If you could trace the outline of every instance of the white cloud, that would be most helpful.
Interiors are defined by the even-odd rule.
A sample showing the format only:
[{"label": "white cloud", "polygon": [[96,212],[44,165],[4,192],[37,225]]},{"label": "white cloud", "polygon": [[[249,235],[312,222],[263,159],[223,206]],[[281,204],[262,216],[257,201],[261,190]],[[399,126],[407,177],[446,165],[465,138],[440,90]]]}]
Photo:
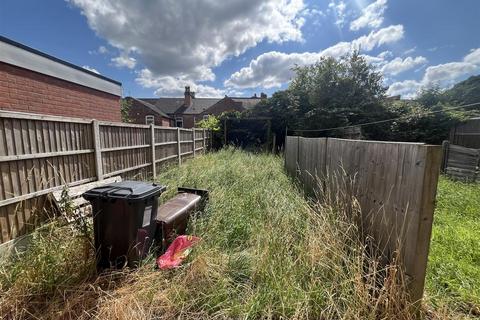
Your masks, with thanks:
[{"label": "white cloud", "polygon": [[467,74],[472,73],[479,68],[478,66],[470,63],[464,62],[449,62],[451,63],[440,64],[435,66],[431,66],[426,69],[424,76],[422,81],[426,86],[437,85],[444,87],[448,86],[454,82],[460,77]]},{"label": "white cloud", "polygon": [[[279,87],[290,80],[294,74],[291,68],[298,64],[300,66],[312,64],[319,60],[323,56],[339,57],[349,53],[353,50],[360,49],[364,52],[368,52],[382,45],[395,42],[403,38],[404,33],[403,26],[397,25],[387,27],[358,38],[350,42],[341,42],[320,52],[284,53],[273,51],[262,54],[250,62],[249,66],[243,68],[231,75],[229,79],[225,81],[225,86],[236,88],[248,88],[261,87],[268,88]],[[387,56],[389,52],[385,52],[380,55]]]},{"label": "white cloud", "polygon": [[346,19],[346,3],[341,0],[337,2],[333,0],[329,3],[328,7],[329,12],[333,12],[333,13],[335,17],[335,24],[340,27],[343,27],[344,24]]},{"label": "white cloud", "polygon": [[94,50],[92,50],[88,51],[89,54],[94,55],[101,54],[105,54],[109,53],[109,50],[104,46],[99,46],[98,49]]},{"label": "white cloud", "polygon": [[104,46],[99,46],[98,50],[97,50],[100,54],[104,54],[108,53],[108,49]]},{"label": "white cloud", "polygon": [[351,22],[350,26],[350,30],[357,31],[362,28],[367,27],[374,28],[379,28],[384,20],[383,16],[385,11],[387,7],[387,0],[376,0],[376,1],[364,8],[360,17]]},{"label": "white cloud", "polygon": [[[108,40],[109,44],[123,52],[129,52],[136,47],[136,56],[155,78],[168,77],[175,79],[187,78],[197,82],[214,78],[212,68],[218,66],[229,57],[238,56],[263,41],[282,43],[288,41],[303,41],[301,29],[305,19],[300,15],[305,7],[303,0],[232,0],[220,4],[216,1],[206,0],[191,1],[187,0],[160,0],[156,1],[146,0],[133,1],[129,0],[68,0],[81,9],[82,13],[87,19],[89,26],[100,36]],[[121,55],[112,61],[121,66],[133,68],[136,61],[125,55]]]},{"label": "white cloud", "polygon": [[149,70],[145,68],[139,71],[137,75],[136,82],[146,88],[150,88],[155,89],[155,95],[165,97],[179,97],[183,96],[185,86],[190,86],[192,90],[196,92],[196,97],[221,97],[225,95],[225,91],[209,86],[200,84],[196,84],[194,80],[186,76],[175,77],[169,76],[156,76]]},{"label": "white cloud", "polygon": [[123,53],[119,56],[111,59],[111,60],[114,64],[116,66],[120,68],[126,67],[127,68],[132,69],[136,66],[136,62],[137,63],[135,58],[128,56],[128,54],[127,53]]},{"label": "white cloud", "polygon": [[93,72],[97,74],[100,74],[100,72],[99,72],[94,68],[91,67],[87,65],[84,65],[81,67],[89,71]]},{"label": "white cloud", "polygon": [[412,54],[412,53],[416,51],[417,47],[416,46],[409,49],[405,50],[403,54],[406,55]]},{"label": "white cloud", "polygon": [[422,84],[420,82],[413,80],[406,80],[404,81],[396,82],[391,85],[390,86],[386,94],[390,96],[401,95],[403,99],[404,98],[408,99],[413,98],[414,98],[417,92],[422,88]]},{"label": "white cloud", "polygon": [[476,48],[478,49],[472,49],[469,54],[464,57],[464,62],[473,64],[480,65],[480,48]]},{"label": "white cloud", "polygon": [[384,74],[388,75],[392,75],[394,76],[418,66],[427,63],[427,59],[423,56],[419,56],[414,58],[412,57],[408,57],[404,59],[398,57],[384,64],[381,70]]},{"label": "white cloud", "polygon": [[411,80],[407,80],[395,83],[391,85],[387,92],[390,95],[404,94],[408,97],[413,97],[417,95],[419,90],[424,87],[438,86],[442,88],[448,88],[463,78],[473,75],[476,73],[480,72],[480,48],[474,49],[462,59],[462,61],[456,61],[427,67],[421,81]]}]

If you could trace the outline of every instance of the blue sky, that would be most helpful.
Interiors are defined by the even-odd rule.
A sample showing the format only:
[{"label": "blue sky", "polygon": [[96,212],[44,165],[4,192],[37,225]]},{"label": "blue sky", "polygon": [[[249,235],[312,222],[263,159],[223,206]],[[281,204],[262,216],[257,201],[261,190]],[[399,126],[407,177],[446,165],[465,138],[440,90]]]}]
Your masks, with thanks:
[{"label": "blue sky", "polygon": [[480,0],[453,1],[449,0],[330,0],[326,1],[278,0],[237,0],[223,1],[201,0],[145,0],[141,1],[119,0],[2,0],[0,4],[0,34],[19,42],[122,82],[124,94],[140,97],[167,96],[181,96],[185,85],[191,85],[199,96],[249,96],[255,93],[265,92],[269,94],[286,87],[293,75],[292,66],[312,64],[324,55],[338,57],[354,49],[359,49],[376,68],[384,73],[386,86],[390,87],[388,94],[401,94],[405,97],[414,97],[420,88],[435,85],[445,88],[472,75],[480,73],[480,18]]}]

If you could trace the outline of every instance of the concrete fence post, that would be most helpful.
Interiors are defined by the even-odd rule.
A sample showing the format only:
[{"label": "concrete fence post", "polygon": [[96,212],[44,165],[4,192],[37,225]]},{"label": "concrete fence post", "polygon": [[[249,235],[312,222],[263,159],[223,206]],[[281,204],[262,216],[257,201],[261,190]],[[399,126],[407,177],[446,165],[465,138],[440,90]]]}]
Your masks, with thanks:
[{"label": "concrete fence post", "polygon": [[202,137],[203,139],[202,145],[203,147],[203,154],[207,153],[206,152],[206,132],[204,127],[203,129]]},{"label": "concrete fence post", "polygon": [[154,124],[151,124],[150,128],[151,134],[151,152],[152,170],[152,176],[154,180],[156,177],[156,164],[155,145],[155,128]]},{"label": "concrete fence post", "polygon": [[181,133],[179,126],[177,129],[177,150],[178,160],[178,164],[181,165]]},{"label": "concrete fence post", "polygon": [[196,152],[195,148],[196,150],[195,138],[196,140],[195,128],[192,128],[192,132],[193,140],[192,138],[193,144],[192,142],[193,146],[193,157],[195,157]]},{"label": "concrete fence post", "polygon": [[103,180],[103,168],[101,152],[100,130],[99,121],[97,120],[92,120],[93,145],[94,147],[95,167],[97,180]]}]

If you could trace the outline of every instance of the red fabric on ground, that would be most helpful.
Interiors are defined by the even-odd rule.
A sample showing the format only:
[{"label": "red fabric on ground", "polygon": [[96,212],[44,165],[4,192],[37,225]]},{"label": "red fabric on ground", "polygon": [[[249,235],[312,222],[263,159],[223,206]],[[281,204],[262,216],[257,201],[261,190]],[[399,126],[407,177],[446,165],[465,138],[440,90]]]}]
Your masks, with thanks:
[{"label": "red fabric on ground", "polygon": [[169,269],[177,267],[181,264],[183,260],[187,257],[191,250],[192,246],[194,246],[201,238],[189,235],[180,235],[173,241],[164,254],[157,258],[157,264],[160,269]]}]

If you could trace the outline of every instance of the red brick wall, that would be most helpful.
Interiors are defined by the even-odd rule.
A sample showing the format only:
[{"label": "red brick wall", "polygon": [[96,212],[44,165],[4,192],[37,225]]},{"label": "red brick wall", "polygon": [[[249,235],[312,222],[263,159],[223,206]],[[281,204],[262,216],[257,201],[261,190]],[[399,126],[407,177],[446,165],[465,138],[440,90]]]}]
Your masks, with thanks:
[{"label": "red brick wall", "polygon": [[121,121],[120,104],[120,97],[107,93],[35,72],[0,62],[0,109],[6,110],[73,117],[88,118],[93,118],[106,121]]},{"label": "red brick wall", "polygon": [[132,123],[139,124],[146,124],[146,119],[144,118],[148,115],[153,115],[154,119],[155,125],[160,126],[169,126],[167,127],[173,126],[173,121],[168,118],[162,116],[151,109],[134,100],[127,98],[131,104],[129,112],[129,117]]},{"label": "red brick wall", "polygon": [[197,115],[187,114],[179,114],[181,115],[176,115],[176,117],[182,117],[183,119],[183,128],[193,128],[197,119],[200,119],[201,121],[201,117]]}]

